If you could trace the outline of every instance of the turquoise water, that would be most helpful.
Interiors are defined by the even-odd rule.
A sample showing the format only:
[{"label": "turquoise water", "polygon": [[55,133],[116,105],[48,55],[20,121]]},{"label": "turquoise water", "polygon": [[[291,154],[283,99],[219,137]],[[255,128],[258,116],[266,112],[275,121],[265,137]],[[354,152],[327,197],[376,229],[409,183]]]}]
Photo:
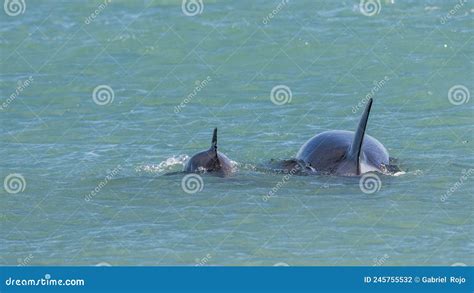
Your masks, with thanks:
[{"label": "turquoise water", "polygon": [[[0,10],[1,75],[0,92],[0,178],[4,186],[0,190],[0,263],[6,265],[219,265],[431,265],[474,264],[473,181],[473,102],[468,99],[473,92],[473,5],[469,2],[455,9],[456,1],[414,1],[378,2],[374,16],[361,14],[358,1],[203,1],[201,14],[186,16],[179,1],[113,1],[109,3],[61,1],[26,1],[23,13],[12,17]],[[375,98],[367,132],[381,141],[405,172],[396,176],[381,176],[374,194],[364,193],[359,185],[360,179],[323,176],[291,176],[262,172],[260,167],[275,159],[292,158],[303,143],[317,133],[332,129],[354,130],[367,95]],[[190,195],[182,189],[183,175],[162,176],[182,169],[187,157],[209,147],[213,127],[219,127],[219,149],[236,162],[237,173],[227,178],[202,175],[202,190]],[[285,99],[271,101],[272,89],[282,84],[290,89]],[[94,103],[94,89],[106,84],[109,97],[97,89]]]}]

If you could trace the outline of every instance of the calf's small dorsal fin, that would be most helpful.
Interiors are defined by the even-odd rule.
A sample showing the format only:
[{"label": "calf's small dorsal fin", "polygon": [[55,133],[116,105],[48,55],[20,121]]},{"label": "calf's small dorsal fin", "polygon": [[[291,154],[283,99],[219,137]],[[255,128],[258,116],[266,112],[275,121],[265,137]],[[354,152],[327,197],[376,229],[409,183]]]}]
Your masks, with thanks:
[{"label": "calf's small dorsal fin", "polygon": [[348,160],[357,165],[357,175],[360,175],[360,156],[363,142],[369,116],[373,101],[371,97],[367,104],[359,123],[356,131],[355,132],[354,139],[352,143],[347,156]]}]

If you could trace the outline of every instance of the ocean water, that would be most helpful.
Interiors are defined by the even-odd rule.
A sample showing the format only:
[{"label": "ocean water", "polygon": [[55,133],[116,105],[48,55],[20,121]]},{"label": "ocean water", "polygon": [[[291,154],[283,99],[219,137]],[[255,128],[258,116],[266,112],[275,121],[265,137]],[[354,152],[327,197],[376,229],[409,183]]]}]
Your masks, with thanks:
[{"label": "ocean water", "polygon": [[[24,1],[19,11],[4,7],[0,14],[0,188],[0,265],[292,265],[474,265],[473,180],[473,108],[474,12],[472,3],[452,1],[373,1],[374,7],[364,10],[359,1],[197,1],[197,6],[182,6],[181,1]],[[404,172],[395,176],[376,175],[361,189],[361,179],[326,176],[289,176],[261,171],[268,161],[292,158],[304,142],[321,131],[335,129],[354,130],[369,96],[375,98],[367,133],[382,141]],[[213,127],[219,127],[219,148],[236,163],[237,172],[226,179],[208,175],[192,178],[167,173],[181,171],[188,156],[209,147]]]}]

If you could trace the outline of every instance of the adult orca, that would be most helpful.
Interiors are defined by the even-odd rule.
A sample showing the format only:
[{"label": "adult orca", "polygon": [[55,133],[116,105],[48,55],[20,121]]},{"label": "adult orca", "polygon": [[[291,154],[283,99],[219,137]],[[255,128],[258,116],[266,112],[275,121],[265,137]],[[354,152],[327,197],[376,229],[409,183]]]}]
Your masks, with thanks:
[{"label": "adult orca", "polygon": [[316,135],[304,144],[296,155],[296,164],[313,173],[346,176],[357,176],[369,172],[378,172],[385,173],[389,172],[390,160],[388,152],[384,146],[378,140],[371,136],[366,134],[367,124],[373,101],[372,97],[368,102],[355,132],[339,130],[327,131]]},{"label": "adult orca", "polygon": [[218,151],[217,140],[217,128],[215,128],[213,134],[212,141],[210,149],[198,153],[191,157],[187,162],[184,168],[184,172],[192,173],[209,172],[218,173],[216,174],[226,176],[233,172],[233,166],[231,160],[227,156],[222,153]]}]

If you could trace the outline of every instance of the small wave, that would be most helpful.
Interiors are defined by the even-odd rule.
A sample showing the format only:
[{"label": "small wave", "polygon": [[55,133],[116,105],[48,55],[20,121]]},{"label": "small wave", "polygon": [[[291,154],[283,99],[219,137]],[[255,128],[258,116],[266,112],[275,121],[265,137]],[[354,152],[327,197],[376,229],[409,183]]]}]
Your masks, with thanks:
[{"label": "small wave", "polygon": [[232,172],[234,172],[234,173],[239,171],[239,166],[241,165],[237,162],[232,160],[230,160],[232,168]]},{"label": "small wave", "polygon": [[184,155],[174,156],[168,158],[164,161],[163,161],[158,164],[151,164],[141,165],[137,167],[136,166],[136,171],[140,173],[157,174],[159,174],[165,172],[173,171],[177,171],[178,167],[182,168],[187,160],[188,160],[189,156],[182,154]]},{"label": "small wave", "polygon": [[406,174],[406,172],[404,171],[400,171],[398,172],[397,172],[391,175],[392,176],[396,177],[401,176]]},{"label": "small wave", "polygon": [[441,8],[437,6],[425,6],[425,11],[433,11],[438,10]]},{"label": "small wave", "polygon": [[86,157],[100,157],[100,155],[93,151],[92,151],[85,153]]},{"label": "small wave", "polygon": [[[417,170],[409,170],[397,172],[392,175],[393,176],[398,176],[405,175],[405,174],[417,176],[421,176],[425,175],[425,173],[424,171],[420,169],[415,169]],[[402,174],[397,174],[400,173]]]}]

